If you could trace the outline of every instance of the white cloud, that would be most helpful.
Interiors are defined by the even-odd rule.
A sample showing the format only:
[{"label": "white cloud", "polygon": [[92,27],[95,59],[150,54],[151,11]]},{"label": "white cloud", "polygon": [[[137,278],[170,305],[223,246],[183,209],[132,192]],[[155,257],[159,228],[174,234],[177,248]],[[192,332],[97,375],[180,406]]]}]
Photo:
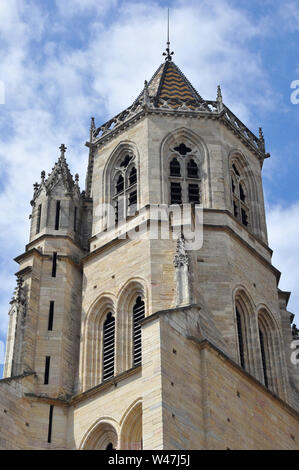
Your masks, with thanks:
[{"label": "white cloud", "polygon": [[299,201],[288,207],[276,206],[268,208],[267,215],[269,245],[274,252],[272,262],[282,273],[279,287],[283,290],[292,292],[288,308],[296,314],[298,320],[299,308],[299,292],[298,288],[299,272]]},{"label": "white cloud", "polygon": [[299,29],[299,9],[298,2],[294,1],[284,1],[281,5],[280,10],[280,14],[284,21],[284,27],[288,30],[292,32],[298,31]]},{"label": "white cloud", "polygon": [[72,16],[93,13],[96,17],[96,15],[106,13],[106,11],[117,6],[117,0],[56,0],[56,5],[61,15]]}]

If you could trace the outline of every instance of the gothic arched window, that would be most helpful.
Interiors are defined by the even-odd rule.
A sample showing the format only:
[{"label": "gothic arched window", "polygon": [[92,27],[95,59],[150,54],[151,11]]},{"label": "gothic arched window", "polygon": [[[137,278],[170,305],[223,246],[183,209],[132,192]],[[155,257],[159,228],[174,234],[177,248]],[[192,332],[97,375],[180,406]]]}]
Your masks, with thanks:
[{"label": "gothic arched window", "polygon": [[242,315],[239,310],[238,306],[236,306],[236,316],[237,326],[238,342],[239,352],[240,364],[243,369],[245,369],[245,364],[244,345],[244,329],[245,331],[244,324],[244,320],[242,317]]},{"label": "gothic arched window", "polygon": [[245,370],[255,376],[257,375],[255,363],[255,336],[252,332],[254,331],[254,313],[250,302],[245,292],[239,291],[236,297],[235,304],[235,312],[236,326],[238,355],[240,366]]},{"label": "gothic arched window", "polygon": [[113,180],[113,196],[112,194],[115,212],[115,222],[117,223],[122,220],[126,219],[126,217],[135,214],[137,207],[137,182],[138,184],[137,171],[133,154],[126,153],[118,162],[115,169]]},{"label": "gothic arched window", "polygon": [[278,388],[277,377],[280,375],[279,370],[280,357],[279,350],[280,350],[278,333],[274,321],[265,309],[259,311],[258,318],[259,342],[260,346],[260,359],[262,370],[262,374],[261,374],[265,386],[278,394],[279,392]]},{"label": "gothic arched window", "polygon": [[170,165],[170,176],[181,176],[181,169],[179,161],[175,157],[171,160]]},{"label": "gothic arched window", "polygon": [[194,203],[199,204],[200,202],[200,182],[199,165],[197,161],[197,158],[191,148],[182,143],[172,149],[171,159],[169,165],[170,195],[170,204]]},{"label": "gothic arched window", "polygon": [[236,163],[233,163],[231,167],[231,188],[232,200],[233,214],[245,227],[249,227],[249,204],[245,179],[241,172]]},{"label": "gothic arched window", "polygon": [[110,311],[109,312],[104,323],[103,328],[103,381],[114,376],[115,349],[115,319]]},{"label": "gothic arched window", "polygon": [[261,353],[262,366],[264,382],[264,383],[267,388],[269,384],[268,377],[268,370],[266,354],[266,347],[264,334],[262,330],[262,329],[259,328],[259,329],[260,349]]},{"label": "gothic arched window", "polygon": [[144,302],[140,296],[138,296],[135,304],[133,308],[133,366],[141,363],[142,348],[141,339],[141,328],[140,321],[144,318],[145,314],[145,306]]}]

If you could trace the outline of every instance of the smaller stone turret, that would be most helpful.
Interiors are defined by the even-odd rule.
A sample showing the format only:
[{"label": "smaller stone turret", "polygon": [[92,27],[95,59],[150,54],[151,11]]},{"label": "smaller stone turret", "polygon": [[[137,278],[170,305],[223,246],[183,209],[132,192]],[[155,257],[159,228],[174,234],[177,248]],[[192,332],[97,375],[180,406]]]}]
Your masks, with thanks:
[{"label": "smaller stone turret", "polygon": [[77,173],[74,179],[70,172],[65,156],[66,148],[63,143],[60,147],[60,157],[46,180],[45,175],[45,171],[42,171],[40,183],[35,183],[33,198],[31,202],[32,208],[30,243],[42,235],[67,235],[79,243],[82,241],[81,233],[82,207],[83,199],[80,193],[79,180],[79,176]]}]

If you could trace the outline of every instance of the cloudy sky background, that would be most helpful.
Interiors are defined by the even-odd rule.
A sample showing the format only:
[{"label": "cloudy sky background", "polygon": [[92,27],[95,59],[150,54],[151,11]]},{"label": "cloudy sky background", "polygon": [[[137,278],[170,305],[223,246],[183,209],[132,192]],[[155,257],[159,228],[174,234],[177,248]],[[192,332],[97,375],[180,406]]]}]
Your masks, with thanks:
[{"label": "cloudy sky background", "polygon": [[291,82],[299,79],[298,39],[299,31],[299,1],[251,0],[191,0],[155,1],[85,0],[0,0],[0,78],[5,88],[5,103],[0,105],[0,342],[5,340],[8,321],[8,309],[15,283],[14,273],[19,269],[13,258],[23,252],[29,236],[30,203],[33,183],[40,180],[40,170],[50,171],[59,154],[58,148],[62,142],[68,147],[67,157],[72,173],[79,173],[83,190],[87,161],[87,149],[84,145],[88,137],[90,116],[95,116],[98,126],[131,104],[141,90],[145,79],[149,80],[163,59],[161,54],[165,46],[167,6],[171,8],[171,41],[175,54],[174,60],[205,99],[215,99],[217,84],[221,84],[225,104],[257,135],[259,126],[263,127],[267,149],[272,158],[265,161],[263,172],[270,246],[274,250],[273,263],[282,273],[280,288],[293,291],[288,308],[295,313],[299,312],[299,184],[299,106],[291,103]]}]

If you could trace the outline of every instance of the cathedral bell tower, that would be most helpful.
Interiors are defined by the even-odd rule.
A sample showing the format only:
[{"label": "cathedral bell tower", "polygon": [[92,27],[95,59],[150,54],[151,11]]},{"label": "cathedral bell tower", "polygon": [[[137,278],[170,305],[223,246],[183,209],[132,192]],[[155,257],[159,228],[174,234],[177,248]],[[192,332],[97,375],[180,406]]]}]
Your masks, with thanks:
[{"label": "cathedral bell tower", "polygon": [[[262,167],[267,157],[263,133],[253,134],[224,103],[220,85],[215,100],[204,100],[173,61],[168,40],[165,59],[131,106],[99,127],[92,117],[88,143],[89,153],[85,192],[80,192],[77,175],[74,180],[66,164],[64,144],[60,148],[61,154],[47,180],[43,171],[40,183],[34,185],[30,239],[25,252],[15,259],[19,264],[18,283],[11,305],[4,381],[0,381],[0,403],[13,413],[10,403],[16,403],[17,416],[0,429],[0,441],[7,447],[108,450],[171,449],[297,449],[299,388],[298,369],[291,358],[292,348],[298,332],[287,306],[290,293],[278,289],[280,273],[271,263],[272,252],[268,244],[262,181]],[[193,227],[201,233],[200,243],[191,244],[185,230]],[[190,219],[176,218],[185,207],[190,209]],[[23,431],[25,421],[31,427]]]}]

